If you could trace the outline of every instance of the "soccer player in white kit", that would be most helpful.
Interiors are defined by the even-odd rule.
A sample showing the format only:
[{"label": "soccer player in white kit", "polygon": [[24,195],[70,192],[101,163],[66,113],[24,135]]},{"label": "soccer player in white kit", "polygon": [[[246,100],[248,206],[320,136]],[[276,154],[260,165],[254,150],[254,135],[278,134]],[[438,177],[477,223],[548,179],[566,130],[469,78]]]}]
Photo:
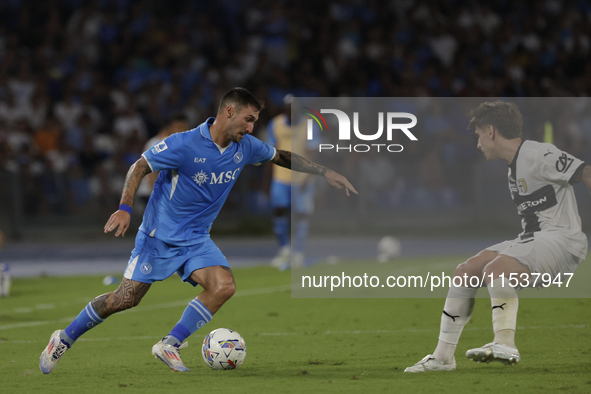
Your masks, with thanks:
[{"label": "soccer player in white kit", "polygon": [[[470,113],[469,129],[474,130],[478,138],[477,148],[483,152],[487,160],[504,160],[509,164],[508,177],[511,195],[521,219],[523,231],[516,239],[499,243],[482,251],[457,267],[453,277],[483,277],[491,298],[494,341],[479,348],[468,350],[466,355],[469,359],[480,362],[498,361],[506,365],[514,364],[520,361],[520,354],[515,344],[515,335],[518,301],[515,285],[509,278],[519,278],[519,287],[536,286],[534,280],[542,274],[550,274],[552,278],[560,278],[566,273],[573,273],[577,266],[585,259],[587,251],[587,239],[581,228],[581,222],[572,185],[576,182],[583,181],[591,193],[591,167],[580,160],[558,149],[553,144],[522,140],[522,117],[516,104],[498,101],[482,103]],[[442,313],[439,340],[436,349],[413,366],[406,368],[404,372],[451,371],[456,369],[454,353],[463,328],[471,317],[478,289],[463,281],[462,286],[450,288]]]}]

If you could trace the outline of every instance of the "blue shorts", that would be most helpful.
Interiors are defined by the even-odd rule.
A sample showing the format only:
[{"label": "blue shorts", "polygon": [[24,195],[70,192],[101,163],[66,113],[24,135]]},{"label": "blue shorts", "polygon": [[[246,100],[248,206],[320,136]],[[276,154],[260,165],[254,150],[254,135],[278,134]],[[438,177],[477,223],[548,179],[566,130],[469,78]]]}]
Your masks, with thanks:
[{"label": "blue shorts", "polygon": [[199,269],[212,266],[221,266],[230,267],[225,257],[208,235],[204,235],[203,242],[195,245],[187,246],[176,246],[168,244],[156,238],[151,237],[139,230],[136,237],[135,246],[124,274],[125,278],[145,283],[151,283],[164,280],[177,272],[183,281],[191,283],[194,287],[199,284],[190,279],[191,272]]},{"label": "blue shorts", "polygon": [[315,188],[312,180],[308,180],[304,187],[297,185],[290,185],[275,181],[272,181],[270,191],[270,203],[273,208],[292,208],[292,213],[311,215],[314,209],[314,192]]}]

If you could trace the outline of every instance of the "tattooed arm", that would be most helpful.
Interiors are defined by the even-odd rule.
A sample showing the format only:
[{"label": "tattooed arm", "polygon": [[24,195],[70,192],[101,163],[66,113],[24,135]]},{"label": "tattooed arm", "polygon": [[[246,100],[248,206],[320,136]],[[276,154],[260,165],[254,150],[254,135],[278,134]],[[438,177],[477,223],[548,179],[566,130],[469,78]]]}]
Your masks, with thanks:
[{"label": "tattooed arm", "polygon": [[283,150],[277,150],[275,155],[271,161],[272,162],[280,166],[291,169],[293,171],[308,173],[325,177],[327,182],[338,189],[344,189],[347,196],[349,196],[351,192],[358,194],[355,189],[345,177],[317,163],[311,161],[295,153]]},{"label": "tattooed arm", "polygon": [[[143,178],[149,173],[152,172],[147,161],[142,157],[131,166],[127,174],[124,185],[120,204],[124,204],[132,207],[134,198]],[[112,214],[104,228],[104,232],[107,233],[112,231],[117,228],[118,228],[115,234],[116,237],[125,235],[130,223],[131,215],[125,211],[119,210]]]}]

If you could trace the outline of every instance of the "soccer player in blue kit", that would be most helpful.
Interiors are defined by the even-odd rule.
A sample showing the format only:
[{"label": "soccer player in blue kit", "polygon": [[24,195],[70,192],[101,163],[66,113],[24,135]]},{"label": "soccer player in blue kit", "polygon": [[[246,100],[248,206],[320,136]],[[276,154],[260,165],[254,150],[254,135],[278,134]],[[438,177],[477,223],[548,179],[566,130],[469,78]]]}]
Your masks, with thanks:
[{"label": "soccer player in blue kit", "polygon": [[55,331],[40,358],[40,368],[45,375],[52,371],[62,356],[82,334],[101,323],[111,314],[137,306],[153,282],[163,280],[177,272],[183,280],[195,286],[201,285],[203,290],[186,308],[179,321],[166,337],[153,346],[152,353],[174,371],[189,371],[182,362],[179,351],[186,346],[185,339],[211,320],[213,315],[235,293],[235,282],[227,260],[211,239],[209,231],[238,176],[246,164],[259,164],[269,161],[292,170],[323,176],[329,184],[344,191],[347,196],[357,192],[345,177],[325,167],[285,150],[278,150],[250,135],[263,105],[245,88],[234,88],[225,94],[220,103],[217,116],[209,118],[197,128],[170,136],[147,151],[132,165],[127,173],[119,208],[109,219],[104,228],[105,233],[115,231],[115,237],[123,236],[129,227],[133,201],[142,179],[150,172],[161,171],[143,217],[123,280],[117,290],[97,297],[87,305],[67,328]]}]

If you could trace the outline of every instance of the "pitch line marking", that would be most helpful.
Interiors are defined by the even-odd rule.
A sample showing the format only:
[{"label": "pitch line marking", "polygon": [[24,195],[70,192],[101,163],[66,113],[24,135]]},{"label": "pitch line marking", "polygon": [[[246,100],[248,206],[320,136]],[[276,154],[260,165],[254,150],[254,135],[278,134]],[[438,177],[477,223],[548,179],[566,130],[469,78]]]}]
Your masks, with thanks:
[{"label": "pitch line marking", "polygon": [[[247,334],[247,336],[297,336],[320,335],[356,335],[379,334],[412,333],[437,332],[437,329],[401,329],[399,330],[358,330],[336,331],[326,331],[319,334],[310,334],[298,332],[255,333]],[[160,336],[130,336],[128,337],[87,338],[81,338],[77,341],[88,342],[110,341],[117,340],[126,341],[135,340],[160,339]],[[519,330],[562,329],[588,329],[590,325],[572,325],[542,326],[538,326],[518,327]],[[5,343],[45,343],[47,339],[41,339],[37,340],[0,340],[0,344]],[[464,329],[467,331],[477,331],[490,330],[490,327],[472,327]]]},{"label": "pitch line marking", "polygon": [[[357,330],[335,331],[326,331],[321,333],[321,335],[354,335],[378,334],[407,333],[439,332],[439,328],[434,328],[432,329],[410,329],[388,330]],[[528,330],[551,329],[585,329],[591,326],[583,324],[581,325],[576,325],[572,324],[570,325],[546,326],[518,326],[517,330]],[[259,333],[258,336],[286,336],[315,335],[317,334],[295,333]],[[474,331],[491,330],[490,326],[485,327],[474,327],[464,328],[464,331]]]},{"label": "pitch line marking", "polygon": [[[72,316],[59,319],[18,323],[5,325],[0,325],[0,330],[6,330],[18,328],[32,327],[49,324],[54,324],[68,322],[68,323],[75,319],[76,316]],[[237,291],[233,297],[239,297],[283,292],[291,289],[291,284],[271,287]],[[190,300],[179,301],[143,306],[139,306],[119,313],[119,314],[126,313],[151,311],[160,309],[164,309],[172,307],[187,305]]]},{"label": "pitch line marking", "polygon": [[27,313],[37,312],[37,310],[50,309],[54,309],[78,304],[83,303],[88,303],[88,298],[77,298],[79,299],[71,300],[68,302],[62,302],[58,304],[38,304],[33,307],[18,307],[13,309],[13,313],[18,313],[22,314]]}]

